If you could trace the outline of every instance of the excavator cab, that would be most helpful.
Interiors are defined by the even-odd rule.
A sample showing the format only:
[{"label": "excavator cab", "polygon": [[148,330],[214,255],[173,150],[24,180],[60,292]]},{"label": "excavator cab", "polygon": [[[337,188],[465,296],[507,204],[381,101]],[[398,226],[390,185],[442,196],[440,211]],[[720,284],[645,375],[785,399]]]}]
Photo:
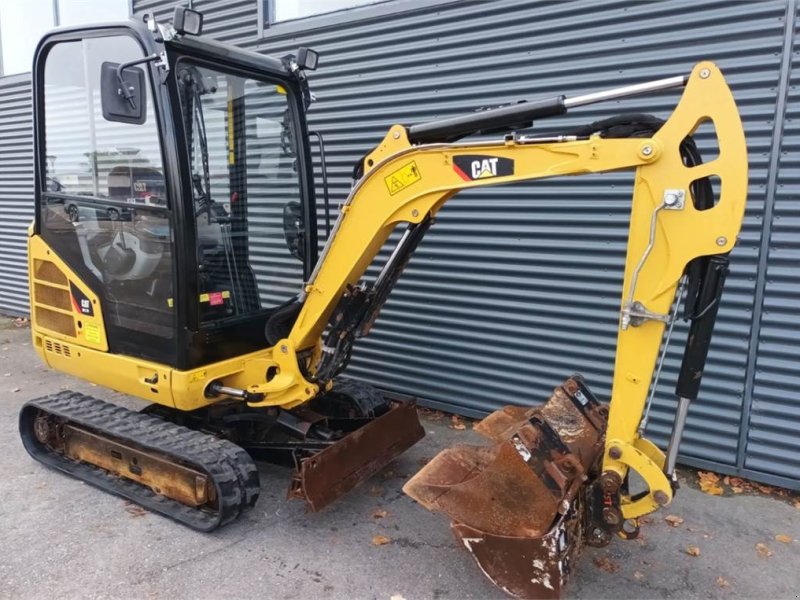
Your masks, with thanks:
[{"label": "excavator cab", "polygon": [[[37,114],[37,181],[53,183],[37,187],[35,233],[65,260],[104,307],[104,328],[110,352],[148,359],[179,369],[190,369],[264,348],[266,321],[296,296],[317,258],[316,212],[311,159],[305,117],[309,94],[303,71],[295,56],[280,60],[222,46],[157,25],[153,20],[149,30],[143,22],[60,30],[43,38],[36,56],[35,99]],[[57,325],[58,317],[43,306],[39,311],[42,320],[61,333],[74,332],[69,321]],[[85,327],[78,327],[77,338],[88,335]]]}]

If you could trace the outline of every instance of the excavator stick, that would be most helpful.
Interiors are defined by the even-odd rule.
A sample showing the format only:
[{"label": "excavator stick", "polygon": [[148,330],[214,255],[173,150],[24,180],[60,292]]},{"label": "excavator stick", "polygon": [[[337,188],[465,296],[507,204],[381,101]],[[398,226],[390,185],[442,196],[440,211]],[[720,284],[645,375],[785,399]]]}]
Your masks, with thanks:
[{"label": "excavator stick", "polygon": [[531,408],[508,406],[489,415],[474,428],[494,444],[490,446],[461,445],[441,452],[404,486],[404,491],[428,509],[446,514],[452,521],[453,532],[490,580],[511,595],[522,598],[558,598],[568,575],[583,546],[584,507],[586,503],[584,483],[596,474],[603,447],[608,410],[595,399],[579,375],[566,380],[543,406]]}]

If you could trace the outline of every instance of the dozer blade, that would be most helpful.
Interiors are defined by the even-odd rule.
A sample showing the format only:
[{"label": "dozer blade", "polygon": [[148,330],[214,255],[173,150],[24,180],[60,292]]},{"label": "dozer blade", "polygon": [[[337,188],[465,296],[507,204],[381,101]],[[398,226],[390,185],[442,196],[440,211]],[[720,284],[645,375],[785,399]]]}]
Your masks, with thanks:
[{"label": "dozer blade", "polygon": [[318,511],[376,473],[424,437],[424,430],[419,422],[414,402],[398,402],[387,412],[347,435],[331,446],[302,461],[296,473],[289,491],[289,497],[305,499],[312,511]]},{"label": "dozer blade", "polygon": [[584,483],[589,479],[602,452],[608,410],[599,404],[579,376],[573,376],[558,387],[544,405],[532,408],[509,406],[488,416],[474,429],[495,443],[491,446],[459,446],[441,452],[404,486],[404,491],[428,509],[446,514],[451,520],[454,533],[490,580],[510,595],[520,598],[559,598],[568,576],[583,546]]}]

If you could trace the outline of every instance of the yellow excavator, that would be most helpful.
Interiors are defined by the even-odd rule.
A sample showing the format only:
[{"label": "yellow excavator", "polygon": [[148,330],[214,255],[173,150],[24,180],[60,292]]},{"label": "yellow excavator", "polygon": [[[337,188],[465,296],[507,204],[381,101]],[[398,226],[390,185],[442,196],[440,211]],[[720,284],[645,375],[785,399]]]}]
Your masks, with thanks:
[{"label": "yellow excavator", "polygon": [[[308,47],[278,59],[203,39],[201,13],[179,7],[170,25],[144,20],[55,30],[40,40],[33,65],[36,211],[28,240],[33,346],[49,367],[150,402],[138,413],[70,390],[27,402],[19,413],[21,440],[33,459],[196,529],[209,532],[255,505],[260,487],[256,458],[287,463],[294,468],[289,493],[318,510],[369,477],[424,436],[413,402],[389,401],[372,386],[342,377],[356,340],[369,332],[392,288],[441,207],[461,190],[557,176],[635,169],[612,395],[608,404],[599,401],[579,374],[568,378],[542,406],[509,406],[490,415],[475,428],[492,443],[444,450],[406,484],[404,490],[426,508],[447,514],[457,537],[492,581],[516,597],[557,597],[584,545],[605,546],[614,536],[635,537],[638,518],[670,503],[676,490],[675,461],[689,404],[698,392],[728,265],[744,217],[748,157],[739,113],[722,74],[710,61],[697,64],[689,74],[578,96],[515,103],[427,123],[393,126],[354,168],[353,186],[331,228],[322,136],[307,129],[306,113],[314,99],[306,78],[319,59]],[[667,453],[641,435],[654,373],[681,307],[691,326],[676,389],[679,404]],[[537,135],[532,123],[598,102],[680,88],[683,95],[668,119],[628,113],[575,129]],[[704,164],[691,134],[706,120],[715,127],[720,154]],[[313,142],[322,156],[322,207],[328,238],[318,251]],[[397,242],[373,280],[365,273],[395,229]],[[632,490],[631,471],[645,483],[641,491]]]}]

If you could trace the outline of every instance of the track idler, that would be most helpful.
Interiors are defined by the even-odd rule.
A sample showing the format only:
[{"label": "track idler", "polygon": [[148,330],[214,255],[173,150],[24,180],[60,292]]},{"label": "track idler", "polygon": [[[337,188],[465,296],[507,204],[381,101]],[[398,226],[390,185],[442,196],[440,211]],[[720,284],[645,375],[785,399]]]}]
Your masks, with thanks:
[{"label": "track idler", "polygon": [[587,483],[602,453],[608,410],[596,400],[579,376],[574,376],[556,388],[546,404],[533,408],[508,406],[491,414],[475,426],[475,430],[493,442],[491,446],[461,445],[441,452],[404,486],[404,492],[430,510],[445,513],[452,521],[451,526],[457,538],[471,554],[485,575],[508,594],[520,598],[558,598],[584,544],[583,519]]}]

